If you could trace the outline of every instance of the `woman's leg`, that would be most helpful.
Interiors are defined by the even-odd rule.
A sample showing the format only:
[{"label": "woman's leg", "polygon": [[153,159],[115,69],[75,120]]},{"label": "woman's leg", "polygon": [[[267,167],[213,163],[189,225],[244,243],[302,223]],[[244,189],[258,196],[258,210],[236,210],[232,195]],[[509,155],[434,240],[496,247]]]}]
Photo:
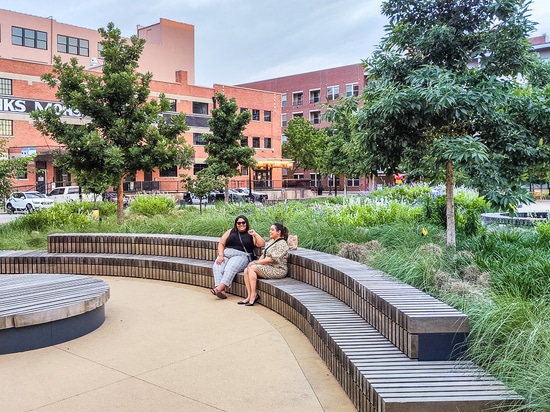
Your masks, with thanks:
[{"label": "woman's leg", "polygon": [[223,259],[225,260],[220,264],[214,262],[213,267],[214,284],[216,288],[221,282],[227,262],[227,259]]},{"label": "woman's leg", "polygon": [[[248,256],[244,255],[238,255],[226,259],[227,263],[224,269],[223,274],[220,280],[220,288],[219,286],[218,290],[225,290],[226,287],[230,287],[236,274],[243,271],[247,267],[248,263]],[[222,286],[223,283],[223,289],[220,289]]]},{"label": "woman's leg", "polygon": [[250,300],[250,292],[251,294],[250,287],[250,282],[249,278],[250,268],[248,267],[244,269],[244,276],[245,286],[247,290],[247,294],[246,298],[242,301],[244,303],[248,303]]}]

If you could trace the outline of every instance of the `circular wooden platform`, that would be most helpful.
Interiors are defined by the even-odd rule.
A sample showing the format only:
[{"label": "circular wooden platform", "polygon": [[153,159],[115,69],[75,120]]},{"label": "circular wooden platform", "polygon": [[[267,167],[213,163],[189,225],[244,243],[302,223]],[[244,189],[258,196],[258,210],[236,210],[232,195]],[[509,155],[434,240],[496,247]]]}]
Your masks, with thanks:
[{"label": "circular wooden platform", "polygon": [[109,298],[109,285],[104,281],[85,276],[61,274],[12,274],[0,276],[0,354],[12,353],[36,349],[61,343],[84,335],[94,330],[102,324],[105,318],[104,305]]}]

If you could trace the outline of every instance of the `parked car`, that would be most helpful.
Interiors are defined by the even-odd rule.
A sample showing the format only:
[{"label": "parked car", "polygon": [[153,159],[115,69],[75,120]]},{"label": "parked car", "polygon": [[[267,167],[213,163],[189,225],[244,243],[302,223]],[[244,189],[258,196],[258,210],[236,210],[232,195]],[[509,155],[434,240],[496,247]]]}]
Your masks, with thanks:
[{"label": "parked car", "polygon": [[229,189],[229,200],[235,202],[248,202],[249,200],[248,195],[246,195],[238,191],[231,189]]},{"label": "parked car", "polygon": [[54,204],[53,200],[47,198],[43,195],[37,192],[15,192],[10,194],[9,198],[6,201],[5,206],[8,213],[14,213],[17,211],[24,211],[31,213],[37,210],[50,207]]},{"label": "parked car", "polygon": [[221,191],[213,191],[209,193],[208,198],[208,202],[211,203],[218,201],[224,201],[225,199],[225,192]]},{"label": "parked car", "polygon": [[[103,201],[117,202],[118,198],[118,196],[117,192],[111,191],[109,192],[105,192],[103,196]],[[123,195],[123,207],[127,207],[129,203],[130,199],[129,197],[124,194]]]},{"label": "parked car", "polygon": [[101,196],[93,194],[89,194],[81,193],[81,190],[79,186],[61,186],[53,189],[47,196],[55,202],[69,202],[82,200],[91,201],[102,201]]},{"label": "parked car", "polygon": [[[255,202],[263,202],[267,200],[268,200],[268,196],[266,193],[258,192],[254,192],[253,190],[252,195],[252,200]],[[249,197],[250,199],[250,193],[248,188],[236,188],[235,191],[237,191],[242,194]]]},{"label": "parked car", "polygon": [[[188,192],[184,194],[183,200],[185,204],[195,205],[199,205],[201,202],[200,198],[193,194],[193,193]],[[205,205],[208,199],[206,199],[206,198],[202,200],[203,205],[204,203]]]}]

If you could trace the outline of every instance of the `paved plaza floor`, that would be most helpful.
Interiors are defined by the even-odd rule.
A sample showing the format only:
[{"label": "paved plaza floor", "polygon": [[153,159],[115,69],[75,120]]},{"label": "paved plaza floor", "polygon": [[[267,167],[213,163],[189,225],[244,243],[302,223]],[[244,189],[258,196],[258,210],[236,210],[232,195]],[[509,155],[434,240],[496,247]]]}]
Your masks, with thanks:
[{"label": "paved plaza floor", "polygon": [[99,277],[111,285],[110,298],[106,305],[106,320],[100,328],[81,338],[47,348],[0,356],[0,410],[7,412],[32,411],[48,412],[123,411],[312,411],[339,412],[356,411],[351,402],[304,335],[293,325],[270,310],[259,305],[248,307],[235,304],[241,298],[234,296],[222,301],[210,294],[209,289],[173,283],[129,278]]}]

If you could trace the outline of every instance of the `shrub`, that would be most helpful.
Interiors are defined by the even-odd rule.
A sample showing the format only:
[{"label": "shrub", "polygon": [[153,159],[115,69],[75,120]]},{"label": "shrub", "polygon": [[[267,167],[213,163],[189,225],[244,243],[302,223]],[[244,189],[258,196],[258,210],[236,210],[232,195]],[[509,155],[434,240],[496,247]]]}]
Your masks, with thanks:
[{"label": "shrub", "polygon": [[175,210],[176,202],[175,200],[165,196],[153,195],[139,195],[129,204],[130,211],[135,214],[141,214],[149,217],[159,215],[165,215]]}]

